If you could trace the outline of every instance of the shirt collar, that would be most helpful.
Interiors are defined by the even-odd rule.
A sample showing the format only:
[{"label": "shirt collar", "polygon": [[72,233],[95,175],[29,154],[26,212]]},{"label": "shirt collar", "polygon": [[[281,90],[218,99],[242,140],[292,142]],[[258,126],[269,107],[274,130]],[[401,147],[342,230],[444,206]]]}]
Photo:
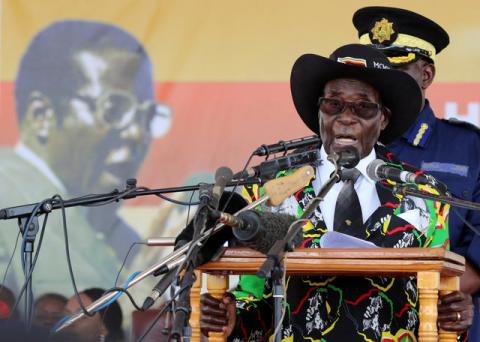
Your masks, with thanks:
[{"label": "shirt collar", "polygon": [[65,193],[66,189],[64,185],[54,173],[44,160],[43,160],[23,143],[19,142],[15,147],[15,153],[27,162],[33,166],[39,171],[50,181],[58,188]]},{"label": "shirt collar", "polygon": [[410,127],[403,135],[403,138],[407,140],[412,146],[425,147],[429,140],[431,136],[435,126],[436,120],[434,113],[429,104],[428,100],[425,100],[425,104],[422,110],[416,120],[415,124]]},{"label": "shirt collar", "polygon": [[[375,181],[368,177],[366,169],[367,169],[367,167],[370,163],[371,162],[376,159],[376,153],[374,148],[372,148],[371,152],[365,157],[361,159],[355,168],[359,171],[366,180],[372,184],[375,184]],[[322,145],[320,150],[321,160],[326,162],[322,162],[322,166],[324,165],[328,174],[331,174],[334,170],[334,165],[329,161],[328,161],[326,152],[324,148],[324,145]]]}]

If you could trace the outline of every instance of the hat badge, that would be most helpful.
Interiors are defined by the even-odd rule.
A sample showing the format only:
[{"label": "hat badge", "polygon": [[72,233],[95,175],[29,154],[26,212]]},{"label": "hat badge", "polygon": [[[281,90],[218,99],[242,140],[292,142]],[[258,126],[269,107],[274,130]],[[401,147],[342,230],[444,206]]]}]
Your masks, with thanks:
[{"label": "hat badge", "polygon": [[393,28],[393,22],[389,22],[386,18],[382,18],[380,21],[376,21],[373,28],[371,29],[370,33],[370,38],[372,42],[377,41],[381,44],[385,42],[388,42],[396,32]]}]

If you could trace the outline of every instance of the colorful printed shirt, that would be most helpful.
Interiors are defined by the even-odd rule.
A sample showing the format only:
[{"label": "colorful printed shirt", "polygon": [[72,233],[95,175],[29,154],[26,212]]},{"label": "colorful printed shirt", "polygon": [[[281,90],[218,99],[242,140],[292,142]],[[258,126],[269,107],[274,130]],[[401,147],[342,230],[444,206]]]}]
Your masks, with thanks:
[{"label": "colorful printed shirt", "polygon": [[[291,276],[286,279],[287,295],[286,311],[281,334],[283,341],[415,341],[418,327],[418,300],[415,277],[399,278],[373,277],[360,278],[345,277]],[[381,205],[367,220],[362,228],[354,227],[349,231],[342,232],[374,243],[378,246],[398,248],[413,247],[441,247],[448,248],[448,206],[435,202],[404,197],[397,197],[392,194],[392,184],[384,183],[376,186]],[[239,284],[234,293],[237,299],[237,326],[228,341],[266,341],[272,333],[272,309],[273,303],[269,283],[258,276],[241,276]],[[303,228],[303,242],[300,247],[309,248],[319,248],[320,237],[327,231],[320,209],[318,207],[311,220]],[[311,182],[307,186],[288,199],[277,209],[281,212],[286,212],[300,217],[305,207],[315,195]],[[421,215],[427,223],[421,231],[402,218],[402,213],[416,211],[416,215]],[[376,146],[377,157],[411,171],[410,167],[396,162],[391,154],[382,147]],[[262,195],[262,188],[257,186],[244,189],[243,196],[252,201]],[[421,191],[436,192],[433,188],[418,186]]]}]

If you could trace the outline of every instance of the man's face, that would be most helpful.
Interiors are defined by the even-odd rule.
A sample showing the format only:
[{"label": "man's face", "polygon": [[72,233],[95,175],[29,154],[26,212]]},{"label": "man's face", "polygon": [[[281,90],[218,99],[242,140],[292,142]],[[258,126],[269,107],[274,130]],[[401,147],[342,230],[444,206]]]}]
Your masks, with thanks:
[{"label": "man's face", "polygon": [[393,66],[395,70],[399,70],[405,72],[415,79],[415,80],[420,87],[422,87],[423,81],[423,69],[426,62],[420,59],[416,61],[415,62],[404,65],[397,65]]},{"label": "man's face", "polygon": [[[377,141],[381,131],[385,128],[388,122],[385,112],[381,106],[373,113],[373,117],[367,118],[361,117],[354,113],[351,106],[346,105],[344,110],[337,114],[333,115],[324,113],[320,105],[319,116],[320,135],[327,153],[337,152],[343,149],[348,145],[354,146],[359,152],[361,158],[368,155]],[[379,93],[371,86],[358,80],[352,79],[337,79],[329,82],[325,85],[323,97],[349,102],[365,101],[369,103],[380,104],[380,100]]]},{"label": "man's face", "polygon": [[45,327],[51,329],[55,324],[55,323],[63,317],[64,311],[65,303],[60,300],[53,298],[45,298],[37,303],[34,309],[34,316],[33,321],[35,325]]},{"label": "man's face", "polygon": [[420,58],[415,62],[404,65],[393,65],[394,69],[405,72],[411,76],[416,81],[420,88],[422,93],[422,108],[425,101],[425,92],[428,87],[432,84],[435,76],[435,65],[432,63]]},{"label": "man's face", "polygon": [[[66,332],[67,331],[74,334],[82,341],[98,341],[100,335],[106,335],[107,333],[106,329],[103,323],[101,318],[100,313],[96,313],[93,317],[86,316],[82,317],[72,324],[66,328]],[[77,299],[74,295],[67,303],[64,310],[66,315],[72,315],[78,312],[81,308]],[[84,306],[90,305],[93,301],[86,295],[80,292],[80,298]]]},{"label": "man's face", "polygon": [[[163,111],[150,98],[141,100],[137,96],[135,88],[135,78],[139,78],[138,74],[141,57],[135,54],[116,50],[100,53],[84,50],[72,56],[78,71],[79,85],[70,98],[63,99],[61,107],[65,111],[56,115],[64,118],[57,129],[53,130],[49,138],[50,150],[50,165],[73,195],[96,192],[106,192],[122,186],[127,178],[134,178],[147,152],[152,139],[152,133],[156,136],[164,134],[170,125],[170,113],[168,109]],[[147,88],[146,94],[151,92],[152,85],[148,80],[148,74],[142,77],[142,86]]]}]

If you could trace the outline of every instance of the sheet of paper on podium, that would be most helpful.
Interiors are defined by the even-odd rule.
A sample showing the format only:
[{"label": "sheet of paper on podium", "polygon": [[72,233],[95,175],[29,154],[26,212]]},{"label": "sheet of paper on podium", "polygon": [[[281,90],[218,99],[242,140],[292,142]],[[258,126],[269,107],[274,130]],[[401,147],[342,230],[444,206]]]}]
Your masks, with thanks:
[{"label": "sheet of paper on podium", "polygon": [[329,231],[323,235],[320,239],[320,244],[321,248],[380,248],[371,242],[361,239],[345,234],[333,231]]}]

